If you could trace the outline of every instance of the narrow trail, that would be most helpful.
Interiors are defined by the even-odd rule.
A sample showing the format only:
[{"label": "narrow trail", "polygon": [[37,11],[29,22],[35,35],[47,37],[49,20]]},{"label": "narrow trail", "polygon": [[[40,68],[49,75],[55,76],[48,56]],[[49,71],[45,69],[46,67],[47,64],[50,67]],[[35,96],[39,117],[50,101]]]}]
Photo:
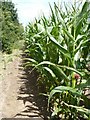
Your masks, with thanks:
[{"label": "narrow trail", "polygon": [[0,85],[2,85],[2,89],[0,90],[1,94],[0,103],[0,118],[36,118],[40,118],[40,120],[47,120],[47,109],[46,111],[47,105],[46,98],[42,96],[39,95],[39,91],[37,81],[37,74],[33,72],[32,74],[29,74],[27,70],[24,70],[23,66],[22,65],[22,57],[23,59],[22,51],[19,51],[18,56],[16,52],[16,56],[13,61],[9,62],[6,66],[6,69],[3,69],[3,77],[1,81]]}]

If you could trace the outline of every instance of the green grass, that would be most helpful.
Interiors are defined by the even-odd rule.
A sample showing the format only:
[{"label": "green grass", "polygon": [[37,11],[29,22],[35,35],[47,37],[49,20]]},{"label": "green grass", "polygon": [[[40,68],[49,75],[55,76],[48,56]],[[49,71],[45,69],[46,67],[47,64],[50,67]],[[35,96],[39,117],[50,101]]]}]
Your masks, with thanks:
[{"label": "green grass", "polygon": [[21,52],[22,51],[18,49],[14,49],[12,53],[13,54],[8,54],[0,52],[0,71],[3,71],[3,69],[7,69],[6,68],[9,63],[14,61],[16,57],[19,57]]}]

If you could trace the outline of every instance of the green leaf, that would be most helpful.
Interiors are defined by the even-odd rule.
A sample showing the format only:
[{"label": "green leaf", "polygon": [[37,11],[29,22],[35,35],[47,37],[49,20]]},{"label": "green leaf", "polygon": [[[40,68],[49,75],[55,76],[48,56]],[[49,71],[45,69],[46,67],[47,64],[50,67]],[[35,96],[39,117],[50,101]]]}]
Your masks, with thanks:
[{"label": "green leaf", "polygon": [[37,23],[38,28],[40,32],[45,32],[44,26],[41,24]]},{"label": "green leaf", "polygon": [[87,13],[86,12],[83,16],[79,17],[77,17],[76,22],[76,28],[75,37],[76,39],[78,35],[79,35],[82,28],[82,25],[83,21],[86,17]]},{"label": "green leaf", "polygon": [[59,108],[56,108],[52,114],[51,116],[53,116],[58,115],[56,114],[62,110],[63,109]]},{"label": "green leaf", "polygon": [[70,58],[70,54],[69,54],[68,50],[67,50],[57,42],[57,41],[52,35],[48,34],[48,35],[50,39],[54,44],[60,51],[62,53],[69,58]]},{"label": "green leaf", "polygon": [[58,93],[62,93],[63,92],[68,91],[77,96],[81,96],[82,94],[78,91],[77,90],[77,89],[71,87],[65,86],[57,86],[59,87],[55,87],[50,93],[48,100],[48,106],[49,104],[51,99],[54,95],[54,94]]},{"label": "green leaf", "polygon": [[81,11],[79,15],[80,17],[87,12],[90,4],[88,4],[90,3],[86,1],[83,6]]},{"label": "green leaf", "polygon": [[53,78],[56,78],[56,76],[53,72],[49,67],[43,67],[44,69],[50,73]]},{"label": "green leaf", "polygon": [[54,68],[52,69],[56,69],[54,70],[58,72],[54,73],[58,76],[59,74],[59,77],[65,78],[64,79],[69,81],[69,79],[66,75],[62,70],[63,69],[61,69],[55,64],[48,61],[44,61],[42,62],[35,66],[36,67],[32,69],[35,70],[33,69],[38,68],[38,66],[45,65],[50,65]]},{"label": "green leaf", "polygon": [[77,37],[80,32],[80,31],[82,27],[82,23],[84,22],[82,22],[86,17],[87,19],[88,14],[89,2],[85,2],[80,13],[76,18],[76,31],[75,36]]},{"label": "green leaf", "polygon": [[81,46],[83,49],[83,45],[84,47],[87,42],[89,45],[90,40],[89,39],[84,41],[83,40],[81,41],[80,42],[78,46],[76,48],[74,52],[75,54],[79,51],[77,50],[80,50]]},{"label": "green leaf", "polygon": [[56,17],[52,8],[50,4],[49,4],[52,15],[51,18],[52,16],[52,22],[54,22],[56,26]]},{"label": "green leaf", "polygon": [[37,64],[37,61],[33,60],[35,59],[28,58],[24,58],[23,60],[32,62],[33,63]]},{"label": "green leaf", "polygon": [[78,86],[77,84],[77,88],[83,88],[81,89],[90,88],[90,78],[86,79],[88,80],[82,79],[82,81]]},{"label": "green leaf", "polygon": [[62,102],[68,107],[74,108],[78,111],[84,113],[88,115],[90,115],[90,110],[83,107],[82,107],[71,105],[66,104],[68,103]]},{"label": "green leaf", "polygon": [[77,73],[81,76],[83,76],[82,72],[80,72],[77,70],[71,67],[58,65],[58,66],[62,68],[66,68],[66,69]]},{"label": "green leaf", "polygon": [[74,37],[70,34],[72,33],[69,33],[63,26],[63,29],[64,33],[68,36],[70,40],[75,41]]}]

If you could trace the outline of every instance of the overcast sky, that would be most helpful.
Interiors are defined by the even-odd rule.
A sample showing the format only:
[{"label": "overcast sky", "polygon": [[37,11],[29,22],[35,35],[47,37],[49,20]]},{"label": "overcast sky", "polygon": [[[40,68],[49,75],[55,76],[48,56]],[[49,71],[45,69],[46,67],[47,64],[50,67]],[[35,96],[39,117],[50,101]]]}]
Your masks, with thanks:
[{"label": "overcast sky", "polygon": [[28,24],[29,21],[32,21],[35,17],[39,17],[43,11],[46,17],[47,16],[49,15],[49,4],[48,4],[49,2],[52,6],[54,2],[58,3],[58,1],[59,1],[60,4],[60,1],[65,2],[63,1],[68,2],[72,3],[70,2],[75,0],[73,0],[12,0],[12,1],[15,5],[18,11],[18,14],[20,22],[23,23],[24,26]]}]

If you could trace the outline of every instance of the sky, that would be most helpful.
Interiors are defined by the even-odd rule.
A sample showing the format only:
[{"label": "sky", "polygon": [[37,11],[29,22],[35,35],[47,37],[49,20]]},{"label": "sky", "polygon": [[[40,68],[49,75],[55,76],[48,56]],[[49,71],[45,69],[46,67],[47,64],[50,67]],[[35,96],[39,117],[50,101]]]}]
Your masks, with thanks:
[{"label": "sky", "polygon": [[50,12],[49,3],[53,6],[53,4],[54,2],[59,3],[62,1],[63,2],[68,2],[72,3],[70,2],[75,0],[12,0],[12,1],[15,5],[16,9],[17,7],[18,18],[19,16],[19,20],[25,27],[28,23],[28,22],[32,21],[36,18],[35,17],[37,18],[41,16],[40,15],[43,13],[46,15],[44,16],[49,16],[50,13],[49,10]]},{"label": "sky", "polygon": [[53,3],[55,2],[58,3],[58,1],[60,2],[60,0],[16,0],[12,0],[12,1],[15,5],[16,9],[17,7],[18,18],[19,16],[19,21],[25,26],[29,23],[27,22],[33,21],[35,18],[36,16],[36,18],[41,17],[39,16],[43,13],[46,15],[44,16],[49,16],[50,11],[49,4],[50,3],[53,7]]}]

